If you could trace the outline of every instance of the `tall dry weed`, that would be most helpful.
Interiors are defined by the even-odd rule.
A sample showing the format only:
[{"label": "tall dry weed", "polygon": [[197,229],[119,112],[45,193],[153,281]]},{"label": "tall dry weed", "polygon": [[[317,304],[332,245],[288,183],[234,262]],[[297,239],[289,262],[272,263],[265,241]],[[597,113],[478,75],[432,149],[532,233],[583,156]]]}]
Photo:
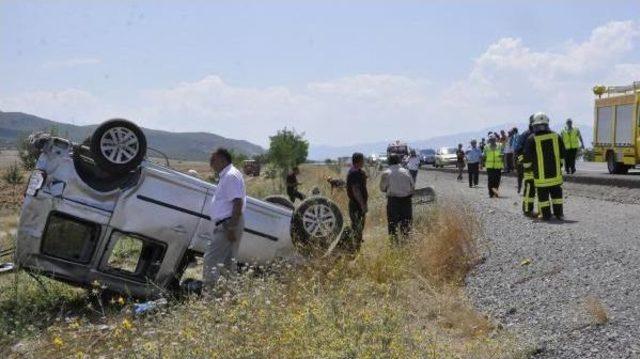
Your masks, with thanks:
[{"label": "tall dry weed", "polygon": [[480,227],[477,217],[467,208],[461,204],[456,205],[445,205],[440,208],[424,221],[416,223],[413,246],[417,269],[421,274],[435,284],[447,284],[462,285],[467,275],[477,261],[478,257],[477,237]]}]

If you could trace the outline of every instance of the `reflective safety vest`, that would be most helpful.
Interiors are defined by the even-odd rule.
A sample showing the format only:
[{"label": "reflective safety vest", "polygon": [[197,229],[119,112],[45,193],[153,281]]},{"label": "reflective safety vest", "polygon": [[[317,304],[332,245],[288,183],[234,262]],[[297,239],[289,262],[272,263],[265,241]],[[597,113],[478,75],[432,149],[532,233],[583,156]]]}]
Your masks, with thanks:
[{"label": "reflective safety vest", "polygon": [[484,149],[483,154],[485,160],[484,165],[485,163],[485,168],[490,169],[502,169],[503,167],[502,150],[501,146],[497,145],[495,149],[491,149],[490,145],[486,145]]},{"label": "reflective safety vest", "polygon": [[580,132],[577,128],[573,127],[570,131],[569,129],[565,127],[562,131],[561,133],[565,149],[577,149],[580,147],[579,142]]},{"label": "reflective safety vest", "polygon": [[532,180],[534,179],[533,170],[531,166],[531,164],[525,164],[524,161],[524,155],[520,155],[517,157],[517,161],[523,166],[523,180]]},{"label": "reflective safety vest", "polygon": [[534,135],[536,158],[535,160],[537,165],[534,172],[534,183],[536,187],[549,187],[563,184],[563,180],[561,168],[559,137],[556,133],[548,133],[541,135]]}]

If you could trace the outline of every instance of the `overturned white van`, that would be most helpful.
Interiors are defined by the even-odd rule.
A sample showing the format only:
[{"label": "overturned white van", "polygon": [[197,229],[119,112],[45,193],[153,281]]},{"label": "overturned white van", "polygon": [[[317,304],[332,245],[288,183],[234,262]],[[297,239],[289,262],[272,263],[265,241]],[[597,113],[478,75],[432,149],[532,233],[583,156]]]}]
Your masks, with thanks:
[{"label": "overturned white van", "polygon": [[[216,185],[146,160],[147,142],[142,131],[134,123],[116,118],[100,125],[85,143],[77,144],[65,139],[42,134],[31,137],[31,143],[39,158],[29,181],[20,217],[15,257],[18,268],[39,273],[80,286],[89,286],[96,281],[112,290],[140,297],[154,296],[177,289],[187,264],[202,253],[212,234],[212,222],[209,216],[209,208]],[[343,218],[336,204],[325,198],[317,196],[308,199],[295,209],[249,197],[245,215],[246,227],[237,257],[240,262],[263,263],[279,258],[298,256],[302,249],[311,244],[326,248],[339,237],[343,226]]]}]

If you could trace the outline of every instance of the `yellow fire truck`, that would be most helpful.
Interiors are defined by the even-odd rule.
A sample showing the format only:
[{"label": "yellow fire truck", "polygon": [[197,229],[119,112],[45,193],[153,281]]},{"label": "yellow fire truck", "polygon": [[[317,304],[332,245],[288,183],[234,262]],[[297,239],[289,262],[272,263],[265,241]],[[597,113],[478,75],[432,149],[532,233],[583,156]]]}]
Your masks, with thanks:
[{"label": "yellow fire truck", "polygon": [[640,81],[627,86],[605,86],[599,85],[594,87],[593,91],[597,98],[595,99],[593,148],[596,162],[607,162],[608,171],[612,174],[626,173],[640,163]]}]

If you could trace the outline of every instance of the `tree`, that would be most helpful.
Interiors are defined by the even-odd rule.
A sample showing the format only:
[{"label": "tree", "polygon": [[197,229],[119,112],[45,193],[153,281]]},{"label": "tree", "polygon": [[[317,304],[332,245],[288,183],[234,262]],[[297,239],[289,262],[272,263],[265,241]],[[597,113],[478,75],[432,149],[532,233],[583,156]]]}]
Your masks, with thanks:
[{"label": "tree", "polygon": [[288,171],[292,168],[306,161],[308,154],[309,143],[304,138],[304,133],[298,133],[294,130],[289,130],[285,127],[284,129],[278,131],[276,135],[270,137],[270,144],[268,154],[269,162],[281,172],[282,178],[285,178]]},{"label": "tree", "polygon": [[247,160],[248,156],[245,154],[236,150],[232,149],[228,152],[230,152],[232,158],[232,162],[235,167],[239,168],[243,167],[242,166],[243,161]]}]

